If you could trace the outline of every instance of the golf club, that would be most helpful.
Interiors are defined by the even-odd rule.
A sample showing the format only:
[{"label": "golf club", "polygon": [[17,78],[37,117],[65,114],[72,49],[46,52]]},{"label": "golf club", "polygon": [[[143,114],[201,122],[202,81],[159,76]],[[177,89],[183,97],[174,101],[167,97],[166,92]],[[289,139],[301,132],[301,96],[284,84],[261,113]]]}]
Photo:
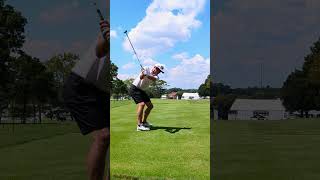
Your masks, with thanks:
[{"label": "golf club", "polygon": [[93,2],[93,4],[95,7],[99,17],[101,21],[104,21],[104,18],[100,10],[97,6],[97,3]]},{"label": "golf club", "polygon": [[[94,5],[97,13],[100,20],[100,21],[104,21],[105,20],[102,14],[100,9],[97,7],[97,3],[95,2],[91,3]],[[102,31],[103,37],[105,37],[107,32],[107,29],[103,29]]]},{"label": "golf club", "polygon": [[126,35],[133,50],[135,55],[136,55],[136,57],[142,70],[144,70],[143,66],[141,64],[140,59],[139,59],[137,54],[134,48],[128,35],[127,30],[123,32],[126,34]]}]

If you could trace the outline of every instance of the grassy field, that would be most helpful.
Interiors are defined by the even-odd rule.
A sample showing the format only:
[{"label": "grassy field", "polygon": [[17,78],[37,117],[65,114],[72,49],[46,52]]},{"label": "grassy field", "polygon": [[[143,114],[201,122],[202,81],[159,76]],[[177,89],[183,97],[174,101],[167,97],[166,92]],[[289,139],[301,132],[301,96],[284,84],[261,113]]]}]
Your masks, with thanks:
[{"label": "grassy field", "polygon": [[[154,100],[155,104],[155,108],[153,113],[150,118],[159,128],[149,132],[136,132],[135,125],[135,105],[130,101],[111,101],[112,111],[111,135],[112,143],[111,151],[112,161],[111,165],[112,169],[113,179],[131,179],[134,177],[139,177],[139,179],[150,179],[154,177],[158,179],[209,179],[209,114],[208,110],[209,106],[209,102],[169,101],[164,101]],[[0,180],[24,180],[28,179],[37,180],[41,180],[45,179],[52,180],[86,180],[85,158],[90,142],[91,137],[81,135],[77,126],[74,122],[66,122],[54,124],[29,124],[25,125],[19,124],[0,124]],[[182,129],[185,127],[190,129]]]},{"label": "grassy field", "polygon": [[311,180],[320,179],[320,173],[319,169],[320,165],[320,119],[309,119],[305,120],[294,120],[272,121],[216,121],[212,124],[214,127],[214,169],[215,179],[222,180],[283,180]]},{"label": "grassy field", "polygon": [[79,134],[79,130],[75,123],[60,123],[58,124],[47,124],[9,125],[0,125],[0,180],[24,180],[28,179],[37,180],[49,179],[70,180],[79,179],[83,180],[87,179],[85,172],[85,155],[88,149],[90,136],[85,137]]},{"label": "grassy field", "polygon": [[192,179],[196,180],[209,179],[210,160],[209,137],[210,139],[209,105],[209,101],[187,101],[165,100],[152,100],[155,106],[149,120],[156,127],[148,132],[136,132],[136,106],[132,101],[114,102],[111,111],[111,173],[114,179],[132,179],[136,178],[141,179]]},{"label": "grassy field", "polygon": [[[114,179],[209,179],[209,101],[185,101],[153,100],[155,107],[149,119],[157,127],[149,132],[136,132],[135,119],[135,105],[130,101],[111,101],[111,115],[112,119],[111,126],[111,172]],[[309,119],[305,120],[259,121],[214,121],[212,124],[214,128],[214,155],[214,173],[215,179],[222,180],[309,180],[320,179],[320,119]],[[76,124],[72,123],[18,125],[0,125],[0,180],[23,180],[27,179],[38,180],[48,179],[67,180],[86,180],[85,158],[90,142],[90,136],[82,136]]]}]

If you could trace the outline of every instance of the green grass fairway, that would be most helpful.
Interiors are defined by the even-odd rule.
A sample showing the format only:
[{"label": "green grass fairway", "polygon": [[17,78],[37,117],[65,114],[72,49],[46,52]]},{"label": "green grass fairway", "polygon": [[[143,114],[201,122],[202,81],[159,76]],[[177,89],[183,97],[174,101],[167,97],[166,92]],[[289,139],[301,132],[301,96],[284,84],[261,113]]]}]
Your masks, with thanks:
[{"label": "green grass fairway", "polygon": [[214,128],[214,169],[215,178],[221,180],[311,180],[320,179],[320,119],[306,120],[293,120],[271,121],[216,121],[212,124]]},{"label": "green grass fairway", "polygon": [[[149,119],[157,129],[147,132],[136,132],[136,106],[132,101],[128,102],[124,101],[122,105],[113,106],[111,110],[111,173],[114,179],[132,179],[136,178],[141,179],[178,179],[185,180],[190,179],[194,180],[209,179],[210,161],[210,136],[209,101],[201,100],[202,101],[166,100],[153,99],[154,107]],[[192,128],[190,129],[180,129],[182,128]]]},{"label": "green grass fairway", "polygon": [[13,130],[13,125],[0,125],[0,180],[24,180],[28,179],[33,180],[75,180],[86,180],[85,156],[88,151],[90,136],[83,136],[79,134],[79,130],[75,123],[65,123],[61,124],[43,124],[15,125]]}]

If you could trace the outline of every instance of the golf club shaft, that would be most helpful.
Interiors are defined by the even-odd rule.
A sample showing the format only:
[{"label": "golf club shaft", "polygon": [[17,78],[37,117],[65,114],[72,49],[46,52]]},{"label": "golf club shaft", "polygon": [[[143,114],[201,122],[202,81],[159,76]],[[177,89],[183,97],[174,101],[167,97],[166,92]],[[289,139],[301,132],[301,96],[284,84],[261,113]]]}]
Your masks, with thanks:
[{"label": "golf club shaft", "polygon": [[[94,1],[93,5],[95,6],[96,10],[97,13],[100,20],[100,21],[104,21],[105,20],[102,14],[100,9],[98,8],[96,3]],[[103,37],[105,37],[107,32],[107,29],[103,29],[102,31]]]},{"label": "golf club shaft", "polygon": [[136,55],[138,62],[139,60],[139,64],[142,70],[143,68],[144,70],[143,66],[142,66],[137,54],[133,46],[129,37],[127,33],[127,31],[123,32],[125,33],[133,50],[135,55]]}]

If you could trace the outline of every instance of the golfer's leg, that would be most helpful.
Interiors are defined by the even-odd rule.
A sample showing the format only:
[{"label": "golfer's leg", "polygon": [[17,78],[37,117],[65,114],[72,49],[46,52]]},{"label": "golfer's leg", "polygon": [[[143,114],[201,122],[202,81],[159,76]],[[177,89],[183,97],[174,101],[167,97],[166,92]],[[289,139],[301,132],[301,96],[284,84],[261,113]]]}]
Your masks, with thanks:
[{"label": "golfer's leg", "polygon": [[106,157],[107,162],[106,167],[107,165],[106,179],[106,180],[110,180],[110,175],[111,177],[110,170],[110,145],[107,150],[107,159]]},{"label": "golfer's leg", "polygon": [[153,108],[153,104],[151,102],[147,102],[145,103],[147,107],[145,111],[144,112],[144,116],[142,122],[146,122],[147,118],[148,117],[150,113]]},{"label": "golfer's leg", "polygon": [[140,125],[142,123],[143,113],[144,108],[145,104],[144,102],[140,102],[139,104],[138,102],[137,113],[137,125]]},{"label": "golfer's leg", "polygon": [[103,129],[94,131],[93,134],[93,142],[90,148],[87,159],[87,165],[89,177],[89,180],[103,180],[105,165],[107,149],[108,149],[110,140],[110,135],[108,127]]}]

